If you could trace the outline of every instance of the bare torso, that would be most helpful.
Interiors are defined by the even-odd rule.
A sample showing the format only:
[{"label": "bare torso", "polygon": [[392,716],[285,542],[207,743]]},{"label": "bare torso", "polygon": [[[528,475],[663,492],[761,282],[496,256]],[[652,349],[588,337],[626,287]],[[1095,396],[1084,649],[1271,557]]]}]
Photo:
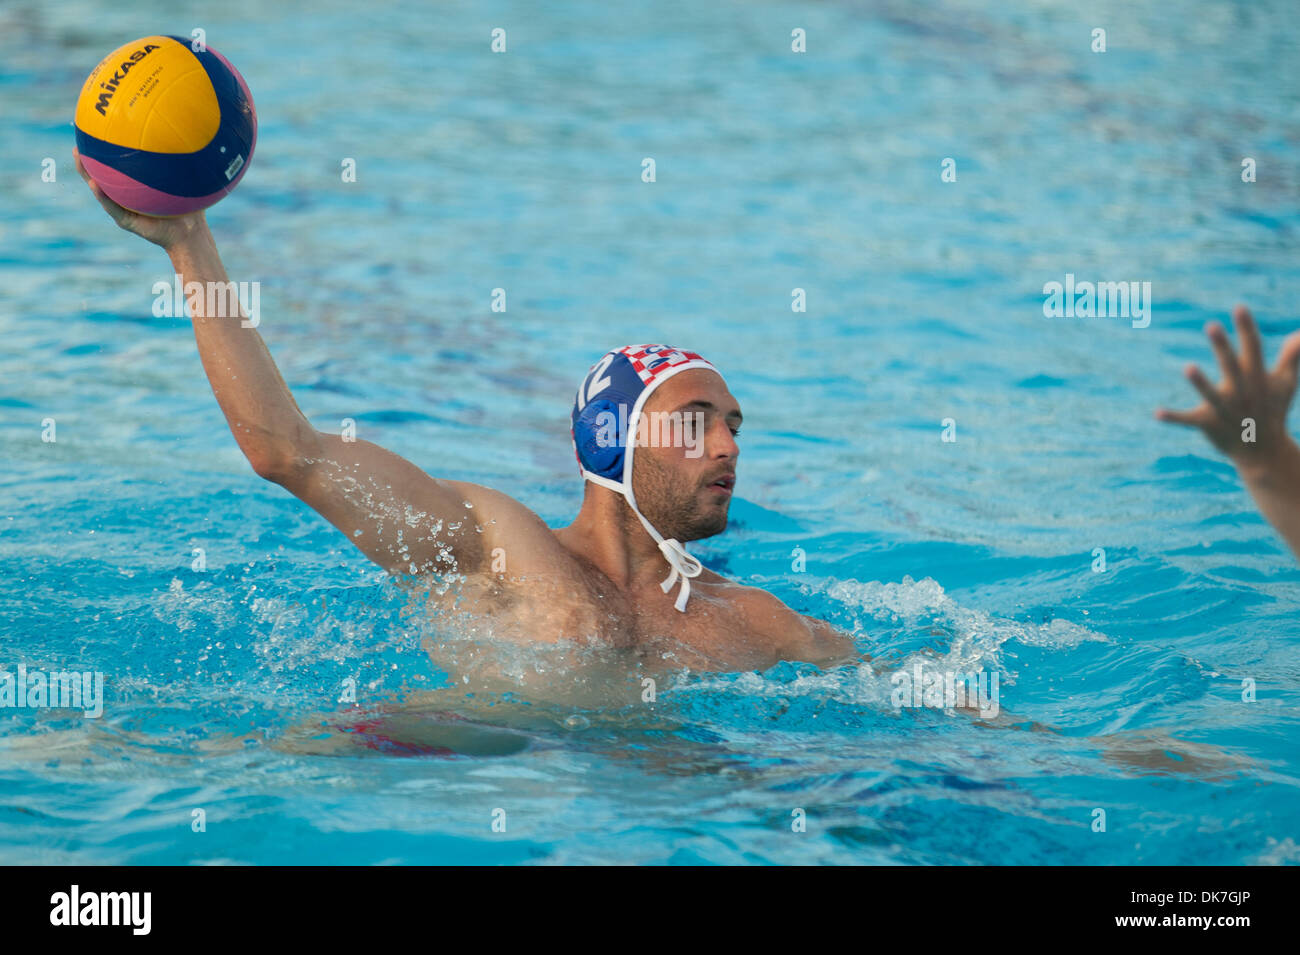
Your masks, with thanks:
[{"label": "bare torso", "polygon": [[[659,588],[669,566],[657,561],[634,581],[615,583],[582,550],[582,543],[566,528],[552,529],[526,506],[496,490],[449,480],[440,484],[461,499],[461,520],[437,528],[438,550],[454,546],[461,559],[440,569],[451,571],[452,584],[443,595],[430,594],[430,609],[456,621],[461,634],[472,629],[498,643],[545,644],[569,643],[621,651],[644,664],[698,670],[766,669],[782,660],[803,660],[824,666],[860,660],[849,637],[825,622],[799,614],[766,591],[734,582],[706,569],[693,580],[685,613],[673,608],[673,597]],[[410,542],[413,550],[431,550],[427,540]]]},{"label": "bare torso", "polygon": [[797,614],[768,592],[738,584],[708,570],[693,580],[687,612],[678,612],[656,581],[620,588],[588,560],[565,547],[560,529],[530,537],[514,529],[515,547],[504,551],[506,572],[483,570],[461,576],[445,595],[432,597],[432,608],[481,628],[495,640],[532,644],[570,643],[624,651],[631,659],[699,670],[765,669],[782,660],[802,660],[825,665],[859,660],[851,639],[823,622]]}]

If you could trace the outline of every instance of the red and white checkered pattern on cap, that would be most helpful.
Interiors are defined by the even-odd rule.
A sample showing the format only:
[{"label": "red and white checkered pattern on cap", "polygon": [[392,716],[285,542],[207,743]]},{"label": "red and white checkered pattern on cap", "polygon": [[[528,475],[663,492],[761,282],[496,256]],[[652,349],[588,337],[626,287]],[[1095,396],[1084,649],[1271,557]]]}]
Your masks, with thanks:
[{"label": "red and white checkered pattern on cap", "polygon": [[643,383],[649,387],[662,372],[673,367],[690,362],[702,362],[713,368],[711,363],[696,353],[659,344],[645,344],[624,347],[618,350],[627,358]]}]

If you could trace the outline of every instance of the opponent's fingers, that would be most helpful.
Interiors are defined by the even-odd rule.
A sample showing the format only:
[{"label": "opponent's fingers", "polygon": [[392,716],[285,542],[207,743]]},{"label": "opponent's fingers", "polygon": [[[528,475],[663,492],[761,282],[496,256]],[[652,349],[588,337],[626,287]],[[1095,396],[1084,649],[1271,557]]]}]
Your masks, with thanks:
[{"label": "opponent's fingers", "polygon": [[1220,395],[1201,370],[1196,365],[1189,365],[1185,372],[1186,376],[1202,396],[1208,406],[1220,417],[1227,420],[1229,415]]},{"label": "opponent's fingers", "polygon": [[1225,328],[1218,321],[1207,324],[1205,330],[1226,380],[1235,390],[1240,390],[1242,379],[1242,372],[1235,353],[1228,338]]},{"label": "opponent's fingers", "polygon": [[1244,305],[1238,304],[1233,308],[1233,317],[1241,350],[1241,368],[1247,376],[1262,375],[1266,370],[1263,354],[1261,337],[1256,324],[1250,312]]},{"label": "opponent's fingers", "polygon": [[1294,332],[1284,341],[1273,373],[1278,376],[1294,391],[1297,381],[1297,374],[1300,369],[1300,332]]},{"label": "opponent's fingers", "polygon": [[1186,411],[1177,411],[1161,407],[1156,410],[1155,416],[1159,421],[1194,427],[1204,427],[1210,420],[1210,409],[1203,404],[1196,408]]}]

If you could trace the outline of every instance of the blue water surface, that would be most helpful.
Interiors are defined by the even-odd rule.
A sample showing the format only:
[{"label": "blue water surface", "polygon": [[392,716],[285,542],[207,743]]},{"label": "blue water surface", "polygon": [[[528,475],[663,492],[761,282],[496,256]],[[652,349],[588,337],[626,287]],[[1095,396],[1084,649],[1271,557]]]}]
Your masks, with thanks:
[{"label": "blue water surface", "polygon": [[[101,670],[107,683],[103,716],[0,709],[0,863],[482,863],[1279,864],[1299,862],[1300,572],[1226,464],[1197,433],[1155,423],[1153,408],[1194,404],[1181,366],[1211,360],[1201,328],[1241,300],[1253,306],[1270,352],[1299,324],[1300,87],[1297,22],[1290,2],[1093,3],[1083,9],[1027,2],[423,3],[75,2],[0,5],[0,668]],[[764,673],[681,673],[661,682],[653,705],[609,677],[613,703],[501,701],[533,714],[520,752],[489,757],[317,752],[295,742],[348,709],[338,688],[355,679],[359,708],[457,689],[424,648],[445,633],[327,522],[247,467],[211,394],[186,320],[153,317],[153,283],[171,277],[165,254],[111,225],[71,167],[73,105],[87,71],[109,50],[138,36],[196,29],[243,72],[260,112],[258,149],[246,178],[208,217],[233,280],[261,282],[261,331],[305,414],[331,432],[343,421],[436,475],[498,486],[560,526],[581,502],[566,419],[577,379],[606,348],[662,340],[700,351],[721,366],[746,415],[732,528],[695,548],[707,565],[850,631],[874,664],[826,670],[789,662]],[[960,671],[998,671],[1007,726],[892,704],[890,672],[923,661]],[[1152,320],[1044,317],[1043,285],[1065,278],[1152,282]],[[501,649],[511,667],[589,682],[538,654]]]}]

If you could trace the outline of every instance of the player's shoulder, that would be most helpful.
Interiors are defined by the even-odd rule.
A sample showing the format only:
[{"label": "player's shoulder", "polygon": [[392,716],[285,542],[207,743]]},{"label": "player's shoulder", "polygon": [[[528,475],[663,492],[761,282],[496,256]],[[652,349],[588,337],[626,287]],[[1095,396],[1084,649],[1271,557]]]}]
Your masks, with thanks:
[{"label": "player's shoulder", "polygon": [[740,583],[706,569],[701,574],[699,580],[707,585],[714,596],[731,604],[733,608],[743,614],[751,624],[756,625],[766,620],[781,624],[802,617],[771,592],[759,587]]},{"label": "player's shoulder", "polygon": [[802,659],[814,662],[844,662],[855,658],[856,654],[852,638],[822,620],[805,615],[793,609],[777,596],[762,588],[738,583],[707,570],[701,576],[715,596],[727,601],[751,632],[782,641],[791,659]]},{"label": "player's shoulder", "polygon": [[537,514],[519,500],[499,490],[486,486],[464,481],[442,479],[438,482],[461,497],[467,506],[467,511],[479,508],[492,512],[494,516],[499,513],[530,520],[542,521]]},{"label": "player's shoulder", "polygon": [[[543,546],[552,545],[557,546],[551,529],[539,515],[526,505],[502,491],[469,482],[442,480],[442,484],[461,498],[464,504],[464,520],[477,526],[486,543],[509,541],[516,545]],[[457,515],[455,521],[462,518]]]}]

